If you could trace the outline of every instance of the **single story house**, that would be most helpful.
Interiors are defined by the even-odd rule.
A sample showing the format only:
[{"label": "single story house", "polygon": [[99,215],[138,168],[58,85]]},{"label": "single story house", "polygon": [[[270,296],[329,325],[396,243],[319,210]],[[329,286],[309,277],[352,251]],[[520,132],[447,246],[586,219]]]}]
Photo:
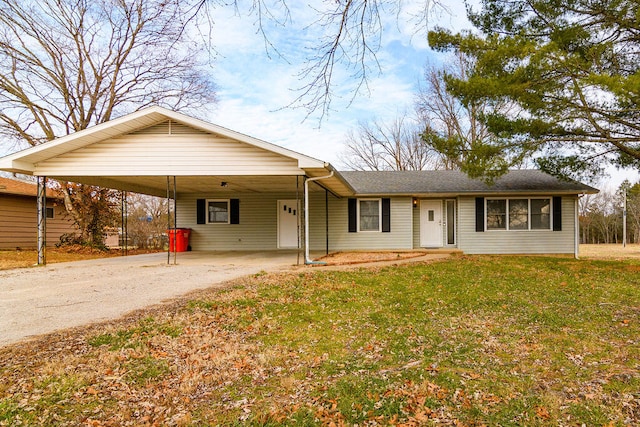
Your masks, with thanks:
[{"label": "single story house", "polygon": [[578,254],[578,196],[598,190],[577,182],[560,180],[536,170],[511,171],[490,186],[456,171],[372,172],[338,171],[331,164],[249,136],[160,107],[151,107],[0,159],[0,170],[53,178],[172,198],[175,204],[177,227],[192,229],[190,243],[192,250],[269,250],[305,248],[307,263],[309,251],[368,250],[407,250],[419,248],[456,248],[470,254]]},{"label": "single story house", "polygon": [[[10,178],[0,177],[0,249],[32,249],[37,247],[38,230],[37,209],[37,187],[36,183]],[[46,193],[46,246],[52,246],[57,243],[63,234],[76,232],[77,230],[72,221],[66,214],[64,206],[55,191],[47,188]]]}]

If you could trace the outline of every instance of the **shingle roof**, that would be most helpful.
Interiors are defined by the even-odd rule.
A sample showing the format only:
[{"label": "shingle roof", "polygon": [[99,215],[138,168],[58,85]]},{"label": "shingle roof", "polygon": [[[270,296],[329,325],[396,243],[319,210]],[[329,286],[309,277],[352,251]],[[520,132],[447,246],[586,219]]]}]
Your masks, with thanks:
[{"label": "shingle roof", "polygon": [[543,192],[548,193],[598,193],[597,189],[575,181],[564,181],[538,170],[517,170],[511,171],[499,178],[490,186],[480,179],[472,179],[460,171],[440,170],[433,171],[341,171],[340,173],[354,189],[356,193],[362,195],[369,194],[373,195],[394,194],[414,195],[423,194],[454,194]]},{"label": "shingle roof", "polygon": [[[23,196],[28,196],[37,197],[37,185],[34,183],[18,180],[8,178],[0,177],[0,194],[7,194]],[[47,189],[46,197],[51,198],[57,198],[58,196],[56,192],[52,189]]]}]

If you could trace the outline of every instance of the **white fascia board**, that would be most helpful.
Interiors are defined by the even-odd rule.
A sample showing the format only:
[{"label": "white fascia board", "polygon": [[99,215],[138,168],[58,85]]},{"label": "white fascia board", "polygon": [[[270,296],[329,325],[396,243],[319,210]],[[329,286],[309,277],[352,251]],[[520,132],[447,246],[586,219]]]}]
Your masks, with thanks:
[{"label": "white fascia board", "polygon": [[[115,134],[124,133],[131,131],[130,127],[119,132],[108,132],[109,129],[116,129],[129,123],[154,113],[162,113],[162,111],[157,111],[157,107],[151,107],[113,120],[90,127],[72,134],[66,135],[48,142],[16,152],[0,160],[9,158],[16,159],[25,159],[26,161],[36,163],[85,146],[95,142],[99,140],[114,136]],[[109,133],[103,138],[99,137],[99,133]],[[152,120],[152,122],[157,122],[157,120]],[[4,165],[1,161],[0,165]]]},{"label": "white fascia board", "polygon": [[36,166],[31,163],[12,159],[8,156],[0,159],[0,170],[15,173],[19,173],[29,175],[33,174]]}]

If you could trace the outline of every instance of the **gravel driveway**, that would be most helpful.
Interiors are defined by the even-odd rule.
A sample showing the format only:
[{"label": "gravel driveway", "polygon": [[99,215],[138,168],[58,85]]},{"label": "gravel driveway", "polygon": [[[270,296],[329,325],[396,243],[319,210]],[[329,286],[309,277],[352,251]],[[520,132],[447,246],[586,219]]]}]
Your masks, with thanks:
[{"label": "gravel driveway", "polygon": [[179,296],[193,290],[223,285],[226,281],[261,271],[273,271],[289,268],[297,262],[296,252],[273,252],[265,253],[231,252],[222,253],[192,252],[178,254],[177,263],[168,265],[166,253],[150,254],[55,264],[40,268],[19,269],[0,271],[0,345],[7,345],[35,335],[47,333],[66,328],[119,317],[129,312]]}]

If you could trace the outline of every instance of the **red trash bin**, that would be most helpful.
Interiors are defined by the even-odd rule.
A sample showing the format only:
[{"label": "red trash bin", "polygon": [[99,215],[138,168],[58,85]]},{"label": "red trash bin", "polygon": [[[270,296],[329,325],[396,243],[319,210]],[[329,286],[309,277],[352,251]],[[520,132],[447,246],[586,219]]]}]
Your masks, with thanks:
[{"label": "red trash bin", "polygon": [[171,229],[167,230],[169,238],[169,250],[172,252],[186,252],[189,248],[189,241],[191,232],[191,228],[178,228],[176,229]]}]

